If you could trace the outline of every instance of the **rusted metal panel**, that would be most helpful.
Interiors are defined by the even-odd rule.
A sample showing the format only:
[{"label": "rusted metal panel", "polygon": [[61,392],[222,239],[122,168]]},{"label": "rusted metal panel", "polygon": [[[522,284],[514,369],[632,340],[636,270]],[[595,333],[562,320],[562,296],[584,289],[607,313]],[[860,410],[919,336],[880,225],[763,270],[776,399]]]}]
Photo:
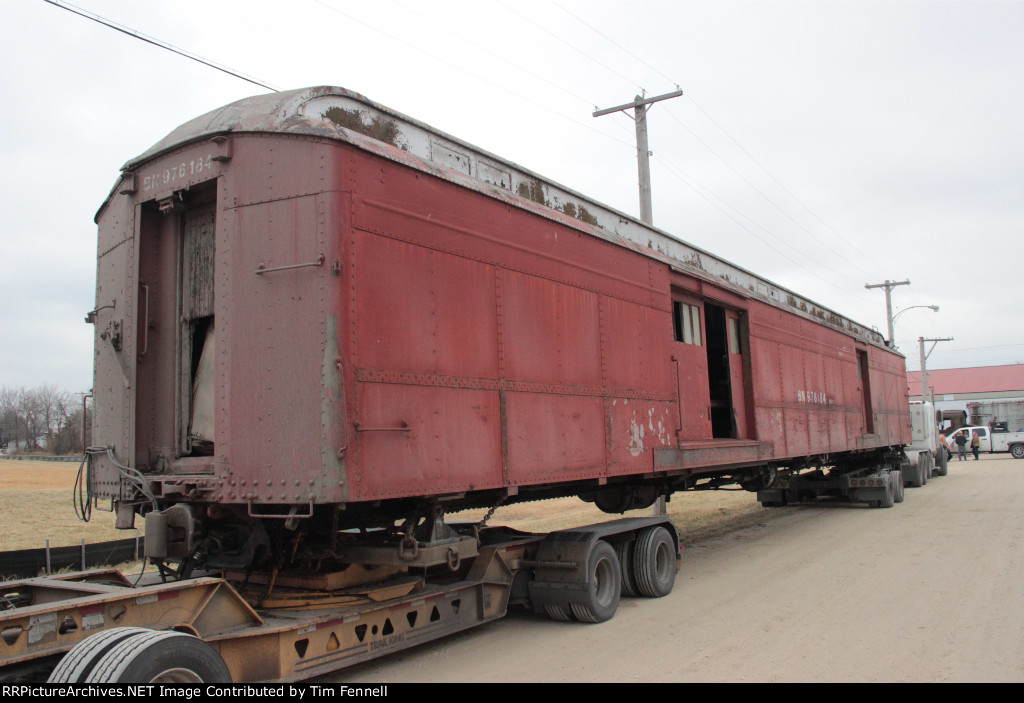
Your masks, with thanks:
[{"label": "rusted metal panel", "polygon": [[354,242],[353,302],[357,324],[353,329],[354,361],[359,368],[410,373],[428,373],[471,378],[497,378],[498,352],[496,270],[492,265],[385,237],[357,232]]},{"label": "rusted metal panel", "polygon": [[517,272],[509,272],[504,276],[502,301],[503,349],[506,376],[512,380],[536,383],[596,388],[602,386],[598,296],[588,291]]},{"label": "rusted metal panel", "polygon": [[328,338],[328,329],[335,330],[337,323],[330,290],[337,286],[329,264],[336,259],[335,244],[326,240],[325,208],[320,197],[309,195],[234,208],[234,230],[222,258],[225,294],[218,297],[217,331],[221,373],[226,376],[222,408],[218,412],[219,432],[227,436],[232,474],[248,480],[246,490],[238,492],[237,501],[246,493],[252,501],[292,503],[344,495],[344,465],[337,452],[323,452],[325,438],[335,435],[335,429],[325,425],[325,416],[333,416],[331,386],[339,382],[337,337]]},{"label": "rusted metal panel", "polygon": [[[350,492],[353,499],[366,500],[486,489],[502,486],[501,423],[498,392],[489,389],[457,388],[431,385],[438,377],[402,378],[395,376],[377,376],[358,383],[358,413],[355,419]],[[413,385],[417,379],[425,385]]]},{"label": "rusted metal panel", "polygon": [[603,477],[606,473],[606,445],[603,403],[600,397],[551,393],[509,393],[507,402],[508,428],[509,480],[514,485],[526,485]]},{"label": "rusted metal panel", "polygon": [[635,398],[612,398],[605,402],[608,417],[609,475],[645,474],[653,469],[652,456],[658,449],[675,445],[678,413],[676,403]]}]

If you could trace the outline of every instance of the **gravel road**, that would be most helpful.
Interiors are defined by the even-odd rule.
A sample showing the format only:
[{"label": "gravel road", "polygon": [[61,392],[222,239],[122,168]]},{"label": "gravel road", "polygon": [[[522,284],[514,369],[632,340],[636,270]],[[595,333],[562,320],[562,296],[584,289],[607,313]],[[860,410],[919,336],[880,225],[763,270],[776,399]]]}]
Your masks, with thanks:
[{"label": "gravel road", "polygon": [[674,593],[657,600],[624,598],[614,619],[601,625],[555,622],[518,610],[496,623],[319,679],[336,682],[535,682],[836,681],[841,682],[1024,681],[1024,462],[995,454],[980,461],[951,462],[949,476],[933,479],[923,488],[907,489],[905,502],[890,509],[873,509],[857,504],[826,502],[773,510],[786,512],[776,520],[687,544]]}]

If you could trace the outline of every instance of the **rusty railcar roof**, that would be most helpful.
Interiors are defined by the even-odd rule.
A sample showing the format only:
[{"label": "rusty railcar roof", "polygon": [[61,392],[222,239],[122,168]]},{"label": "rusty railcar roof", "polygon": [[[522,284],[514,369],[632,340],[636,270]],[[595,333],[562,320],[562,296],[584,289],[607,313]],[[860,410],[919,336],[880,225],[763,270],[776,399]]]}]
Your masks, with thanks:
[{"label": "rusty railcar roof", "polygon": [[343,88],[324,86],[267,94],[243,99],[212,111],[181,125],[152,147],[123,166],[123,179],[154,158],[190,143],[228,134],[263,133],[293,134],[342,141],[532,211],[659,260],[684,273],[712,282],[744,297],[753,298],[804,316],[877,346],[885,346],[882,334],[676,237],[519,166]]}]

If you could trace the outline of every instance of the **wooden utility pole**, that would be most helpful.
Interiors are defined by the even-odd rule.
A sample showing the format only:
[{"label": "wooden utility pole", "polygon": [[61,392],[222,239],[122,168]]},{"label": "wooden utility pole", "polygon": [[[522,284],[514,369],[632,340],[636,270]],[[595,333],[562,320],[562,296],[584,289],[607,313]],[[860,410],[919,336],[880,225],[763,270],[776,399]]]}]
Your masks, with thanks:
[{"label": "wooden utility pole", "polygon": [[905,280],[900,282],[892,281],[886,279],[884,283],[878,284],[866,284],[865,288],[869,289],[876,288],[885,288],[888,329],[888,338],[890,346],[894,346],[894,329],[891,298],[891,291],[893,287],[901,285],[909,285],[911,281]]},{"label": "wooden utility pole", "polygon": [[[945,341],[954,341],[953,337],[945,338],[929,338],[919,337],[920,355],[920,371],[921,391],[922,401],[927,400],[927,380],[928,374],[926,368],[926,361],[938,342]],[[925,354],[925,342],[933,342],[931,348]]]},{"label": "wooden utility pole", "polygon": [[610,108],[597,110],[593,113],[594,117],[633,109],[636,134],[640,199],[640,220],[646,224],[653,225],[650,171],[649,160],[651,153],[648,146],[647,125],[646,115],[649,104],[667,99],[681,96],[683,92],[680,88],[676,91],[658,96],[647,98],[636,96],[634,102]]}]

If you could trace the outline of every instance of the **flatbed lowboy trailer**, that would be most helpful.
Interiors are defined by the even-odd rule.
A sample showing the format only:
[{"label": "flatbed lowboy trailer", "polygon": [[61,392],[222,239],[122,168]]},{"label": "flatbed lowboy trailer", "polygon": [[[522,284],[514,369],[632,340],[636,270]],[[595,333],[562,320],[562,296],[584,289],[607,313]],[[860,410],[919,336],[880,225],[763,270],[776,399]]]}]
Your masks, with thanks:
[{"label": "flatbed lowboy trailer", "polygon": [[445,556],[443,564],[428,568],[396,564],[354,565],[334,573],[280,575],[273,582],[236,573],[234,584],[223,578],[200,577],[134,587],[119,571],[95,571],[7,582],[0,585],[0,601],[9,607],[0,613],[0,682],[43,680],[71,683],[126,683],[269,682],[302,680],[430,641],[504,616],[510,606],[525,606],[561,620],[603,621],[614,615],[621,593],[658,598],[671,592],[677,570],[678,540],[670,519],[653,517],[624,519],[546,534],[531,534],[500,527],[469,530],[476,547],[469,557]]}]

